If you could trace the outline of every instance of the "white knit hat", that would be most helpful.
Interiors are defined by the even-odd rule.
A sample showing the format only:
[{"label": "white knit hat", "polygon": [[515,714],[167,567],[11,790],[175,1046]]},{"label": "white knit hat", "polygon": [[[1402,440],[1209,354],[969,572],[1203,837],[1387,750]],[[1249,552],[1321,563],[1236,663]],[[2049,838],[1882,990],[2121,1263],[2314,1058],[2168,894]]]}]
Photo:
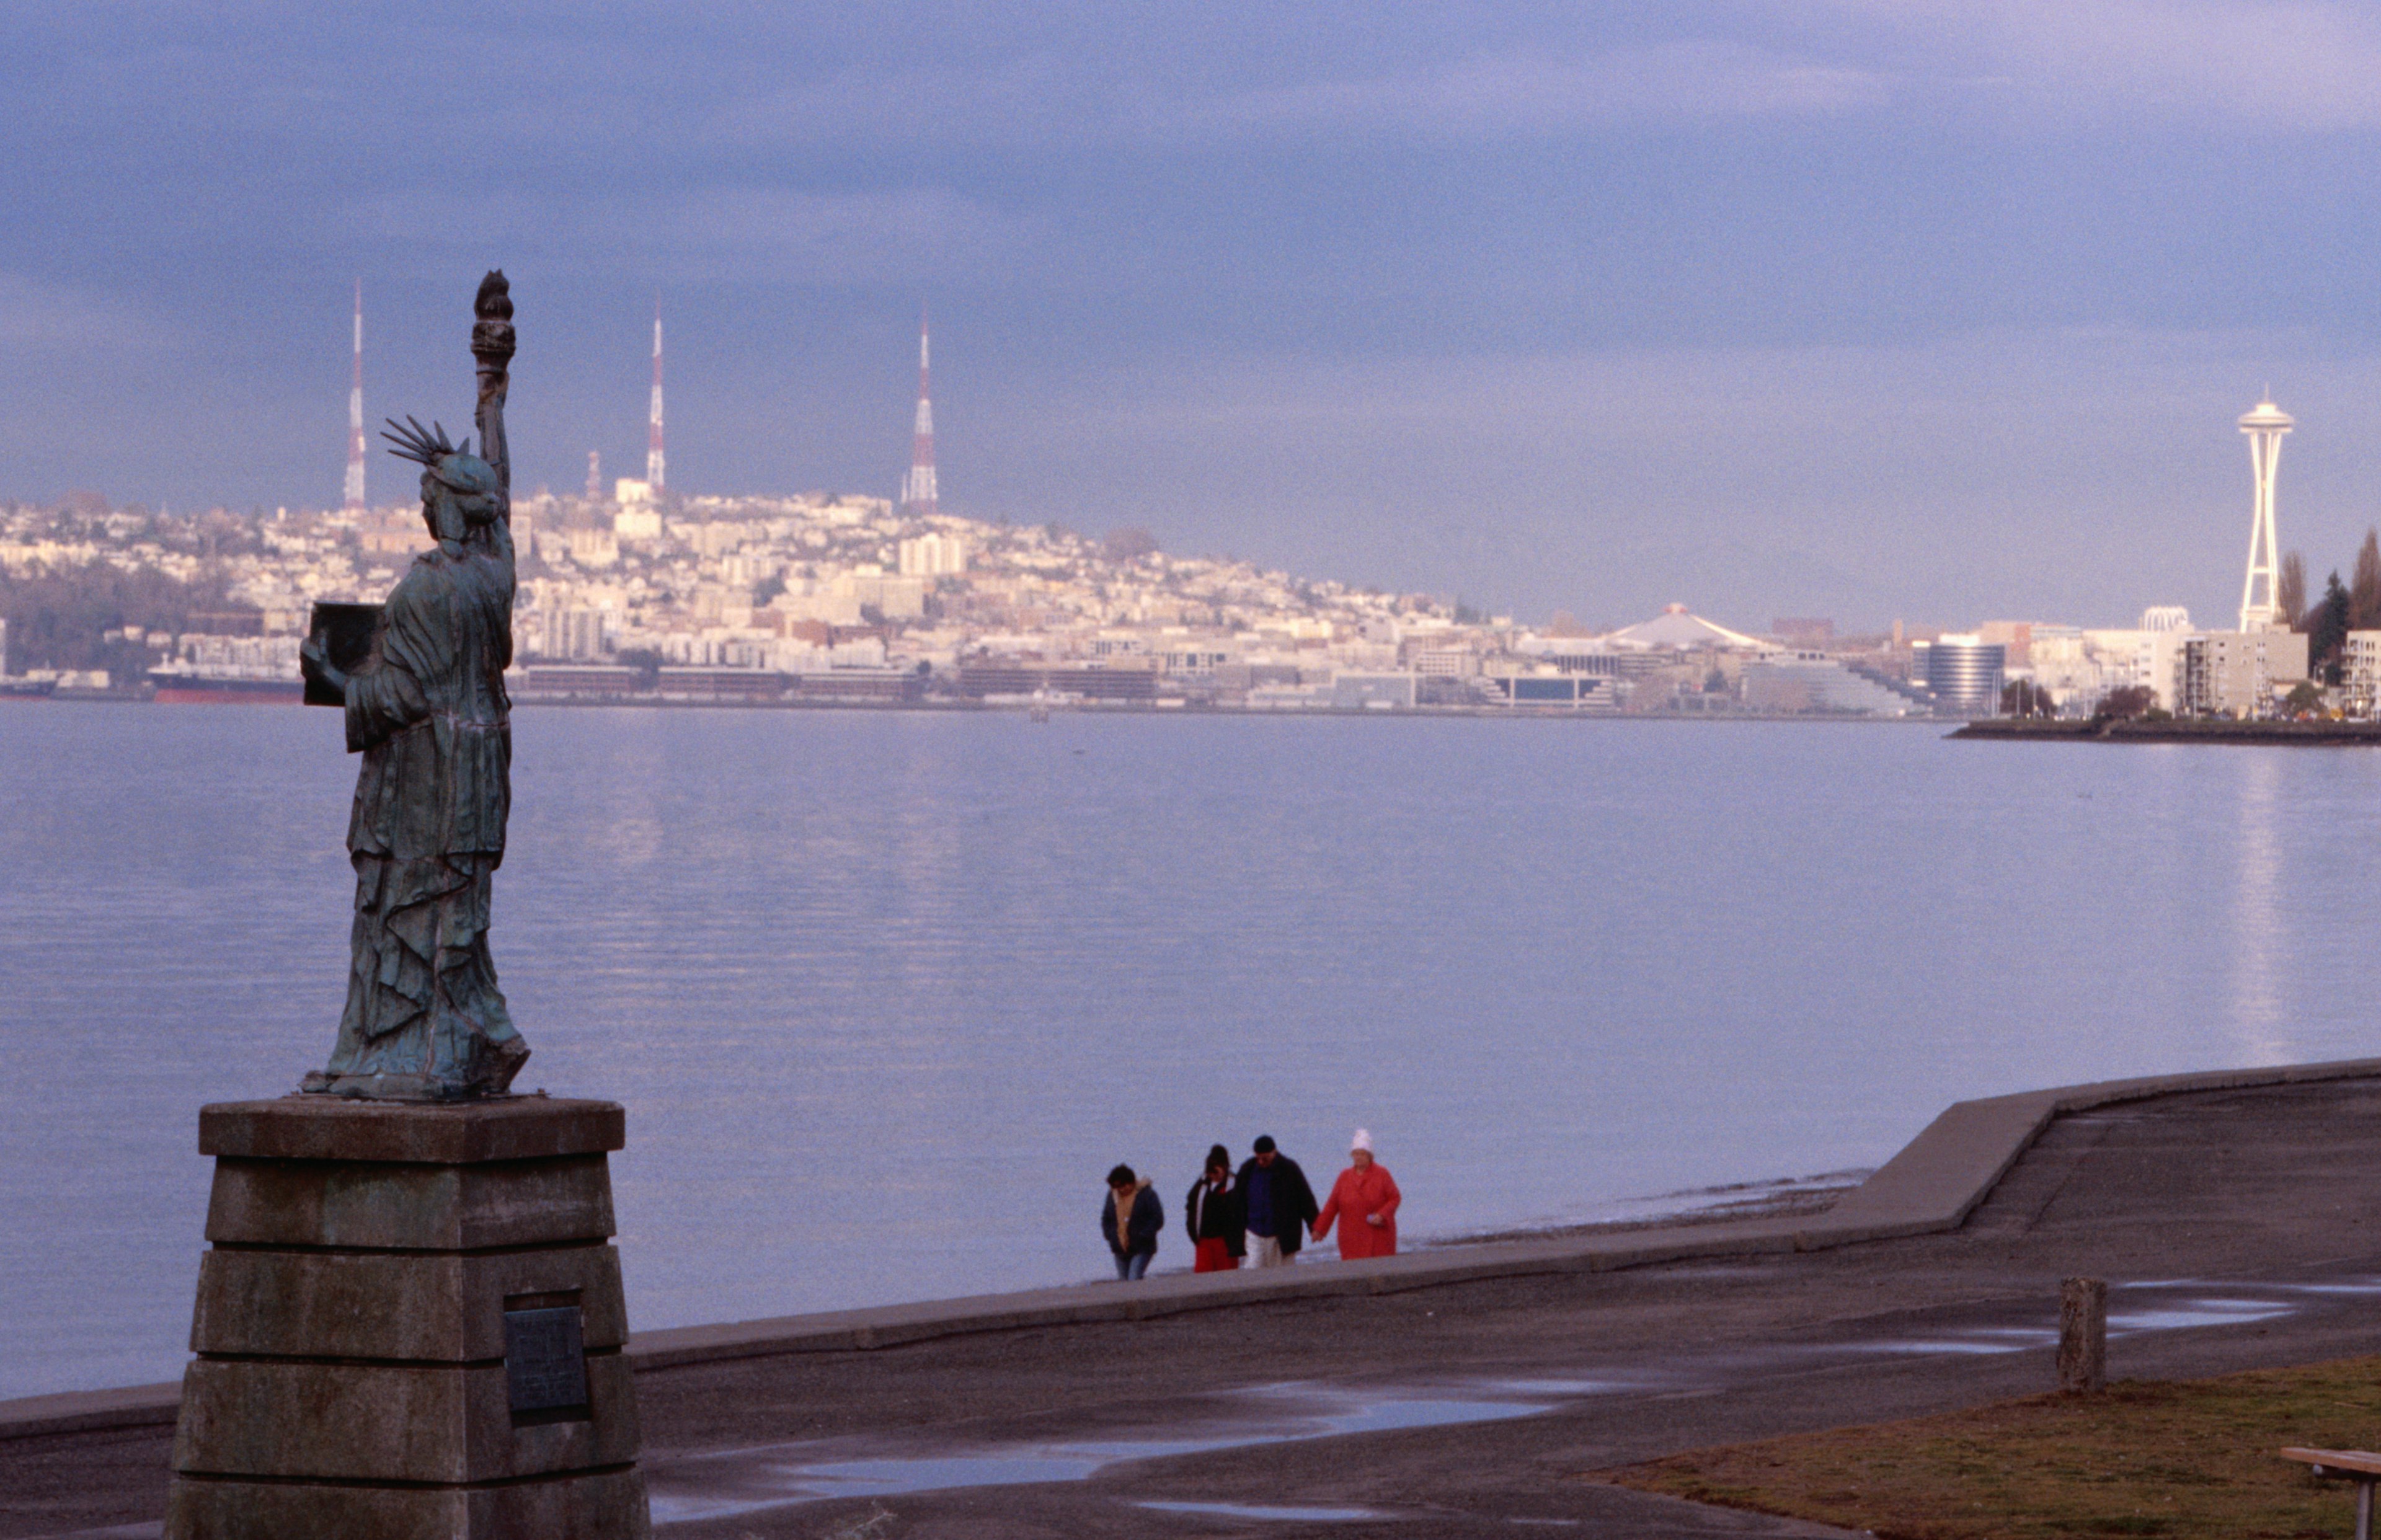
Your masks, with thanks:
[{"label": "white knit hat", "polygon": [[1374,1148],[1372,1137],[1367,1130],[1360,1128],[1355,1131],[1351,1141],[1350,1153],[1361,1151],[1373,1154]]}]

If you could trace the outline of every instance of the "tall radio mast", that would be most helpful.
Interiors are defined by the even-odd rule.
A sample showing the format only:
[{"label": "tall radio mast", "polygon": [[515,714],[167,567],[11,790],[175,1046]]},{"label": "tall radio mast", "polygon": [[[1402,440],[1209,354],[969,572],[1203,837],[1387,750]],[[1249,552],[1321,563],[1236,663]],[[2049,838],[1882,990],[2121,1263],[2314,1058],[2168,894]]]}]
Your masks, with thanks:
[{"label": "tall radio mast", "polygon": [[663,492],[665,483],[663,377],[663,332],[659,300],[657,296],[653,326],[653,377],[649,422],[649,446],[645,477],[656,495]]},{"label": "tall radio mast", "polygon": [[914,424],[912,465],[903,483],[901,503],[908,511],[933,517],[938,510],[938,504],[929,380],[929,341],[926,316],[922,310],[920,352],[920,387]]},{"label": "tall radio mast", "polygon": [[366,500],[365,479],[366,456],[361,388],[362,322],[360,297],[360,278],[356,279],[353,324],[353,368],[348,410],[350,428],[348,456],[344,486],[344,504],[348,507],[363,507]]}]

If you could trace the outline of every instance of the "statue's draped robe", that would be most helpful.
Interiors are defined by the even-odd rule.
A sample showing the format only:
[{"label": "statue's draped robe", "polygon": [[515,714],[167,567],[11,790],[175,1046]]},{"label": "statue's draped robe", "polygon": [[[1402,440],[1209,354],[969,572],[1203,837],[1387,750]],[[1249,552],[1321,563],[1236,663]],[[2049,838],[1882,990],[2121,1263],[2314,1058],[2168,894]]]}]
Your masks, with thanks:
[{"label": "statue's draped robe", "polygon": [[389,596],[372,658],[348,678],[346,711],[348,748],[363,755],[348,842],[357,879],[349,991],[329,1070],[333,1075],[420,1075],[434,1089],[458,1091],[484,1079],[490,1047],[516,1036],[488,950],[492,878],[502,859],[509,801],[509,708],[501,676],[509,660],[514,573],[509,532],[500,522],[420,556]]}]

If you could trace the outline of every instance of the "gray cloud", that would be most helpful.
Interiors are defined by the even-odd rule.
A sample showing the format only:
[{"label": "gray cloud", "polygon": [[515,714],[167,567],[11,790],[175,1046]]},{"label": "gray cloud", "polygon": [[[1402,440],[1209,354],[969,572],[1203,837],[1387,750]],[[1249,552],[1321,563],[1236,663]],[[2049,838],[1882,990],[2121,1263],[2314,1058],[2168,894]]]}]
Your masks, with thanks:
[{"label": "gray cloud", "polygon": [[[653,186],[576,193],[502,192],[490,199],[485,212],[510,232],[507,244],[537,256],[549,273],[638,279],[665,272],[678,284],[770,282],[800,286],[921,283],[959,267],[1008,263],[1040,237],[1030,219],[946,189],[927,187],[821,193],[776,188]],[[372,194],[352,204],[345,218],[352,238],[368,245],[413,242],[416,271],[446,270],[488,246],[486,226],[447,222],[452,196],[427,189]]]},{"label": "gray cloud", "polygon": [[1828,114],[1880,104],[1887,99],[1887,83],[1871,70],[1797,57],[1728,40],[1684,40],[1567,57],[1539,53],[1509,54],[1367,79],[1315,80],[1193,105],[1178,115],[1190,123],[1252,132],[1318,128],[1475,138],[1564,132],[1629,122],[1730,120],[1771,115]]},{"label": "gray cloud", "polygon": [[2315,0],[2099,0],[2084,5],[2039,0],[1978,5],[1951,0],[1831,0],[1831,8],[1866,23],[1881,35],[1912,41],[1933,54],[1930,74],[1999,87],[2021,108],[2068,121],[2175,117],[2226,120],[2252,128],[2321,130],[2370,128],[2381,123],[2381,18],[2366,6]]}]

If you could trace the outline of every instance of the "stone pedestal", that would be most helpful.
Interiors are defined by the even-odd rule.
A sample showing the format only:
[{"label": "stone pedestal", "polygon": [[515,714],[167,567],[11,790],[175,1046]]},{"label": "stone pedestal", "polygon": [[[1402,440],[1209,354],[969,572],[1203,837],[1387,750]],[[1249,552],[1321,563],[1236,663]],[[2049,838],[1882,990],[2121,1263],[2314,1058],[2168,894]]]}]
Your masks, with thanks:
[{"label": "stone pedestal", "polygon": [[624,1145],[624,1111],[617,1104],[522,1096],[454,1105],[391,1104],[304,1095],[202,1108],[200,1150],[217,1160],[179,1421],[165,1534],[169,1540],[259,1540],[336,1535],[345,1540],[462,1540],[525,1535],[546,1540],[621,1540],[650,1535],[639,1445],[606,1154]]}]

